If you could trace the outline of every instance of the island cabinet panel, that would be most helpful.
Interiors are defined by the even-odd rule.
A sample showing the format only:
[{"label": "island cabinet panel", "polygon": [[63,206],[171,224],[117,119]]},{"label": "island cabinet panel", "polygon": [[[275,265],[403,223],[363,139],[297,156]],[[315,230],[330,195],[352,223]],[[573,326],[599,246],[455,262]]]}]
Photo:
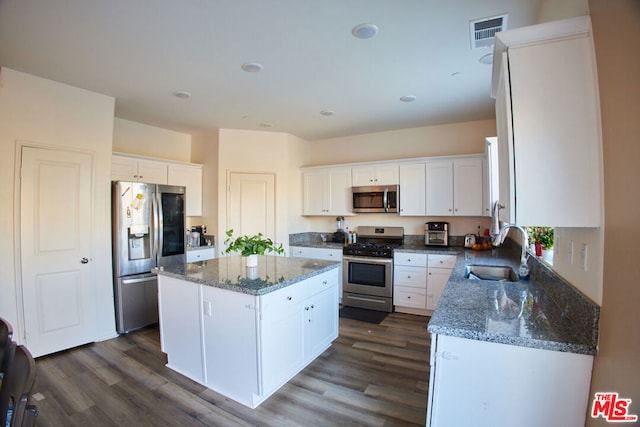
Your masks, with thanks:
[{"label": "island cabinet panel", "polygon": [[198,284],[184,281],[169,277],[161,277],[158,282],[159,308],[161,350],[167,354],[168,360],[167,366],[176,371],[200,383],[204,382],[204,370],[202,356],[203,352],[202,341],[202,328],[200,310],[201,290]]},{"label": "island cabinet panel", "polygon": [[593,356],[588,355],[531,348],[443,335],[433,334],[431,347],[429,391],[427,414],[427,426],[529,427],[548,426],[583,427],[588,409],[589,393]]},{"label": "island cabinet panel", "polygon": [[255,321],[255,296],[226,290],[208,286],[202,286],[202,308],[203,338],[205,373],[205,381],[206,385],[226,396],[239,401],[250,399],[254,395],[258,395],[258,369],[255,356],[258,350]]},{"label": "island cabinet panel", "polygon": [[305,323],[304,337],[305,353],[305,360],[309,363],[327,349],[330,345],[338,336],[338,311],[339,307],[338,296],[338,287],[333,284],[338,282],[338,270],[329,271],[324,277],[318,277],[309,287],[309,296],[304,307],[305,313],[304,317]]}]

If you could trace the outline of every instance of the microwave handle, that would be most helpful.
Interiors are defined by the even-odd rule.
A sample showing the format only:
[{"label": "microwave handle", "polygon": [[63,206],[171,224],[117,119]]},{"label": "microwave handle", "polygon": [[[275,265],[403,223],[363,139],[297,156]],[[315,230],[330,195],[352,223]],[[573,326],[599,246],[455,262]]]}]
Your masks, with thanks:
[{"label": "microwave handle", "polygon": [[384,190],[383,201],[384,212],[388,212],[388,190],[386,187]]}]

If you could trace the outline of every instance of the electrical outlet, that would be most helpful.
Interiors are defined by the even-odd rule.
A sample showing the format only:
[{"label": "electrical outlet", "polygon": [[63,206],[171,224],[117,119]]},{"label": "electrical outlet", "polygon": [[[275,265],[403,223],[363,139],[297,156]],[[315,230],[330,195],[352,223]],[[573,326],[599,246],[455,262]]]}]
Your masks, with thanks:
[{"label": "electrical outlet", "polygon": [[586,272],[587,270],[588,248],[588,246],[586,243],[582,243],[581,245],[580,254],[580,264],[582,269]]},{"label": "electrical outlet", "polygon": [[574,264],[574,241],[572,240],[568,242],[567,249],[567,260],[570,266]]}]

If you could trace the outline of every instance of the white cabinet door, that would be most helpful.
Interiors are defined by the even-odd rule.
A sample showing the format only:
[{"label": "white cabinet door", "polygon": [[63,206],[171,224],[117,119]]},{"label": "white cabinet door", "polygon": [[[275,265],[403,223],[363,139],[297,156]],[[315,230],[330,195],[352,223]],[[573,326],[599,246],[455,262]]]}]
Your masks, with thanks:
[{"label": "white cabinet door", "polygon": [[426,216],[450,216],[454,214],[453,209],[454,200],[453,199],[453,162],[449,160],[444,161],[435,161],[426,163]]},{"label": "white cabinet door", "polygon": [[484,204],[484,185],[483,162],[481,158],[454,160],[454,186],[453,190],[454,200],[454,215],[461,216],[482,216]]},{"label": "white cabinet door", "polygon": [[156,184],[167,184],[167,163],[161,161],[141,159],[133,157],[122,156],[113,154],[112,157],[112,181],[125,181],[140,182]]},{"label": "white cabinet door", "polygon": [[372,165],[353,167],[352,172],[353,186],[393,185],[397,185],[399,182],[399,177],[398,164],[391,164],[387,165]]},{"label": "white cabinet door", "polygon": [[325,182],[326,180],[326,174],[325,170],[312,170],[303,173],[303,211],[304,215],[328,215],[328,208],[326,205],[328,196]]},{"label": "white cabinet door", "polygon": [[435,309],[452,272],[450,269],[436,268],[427,268],[427,291],[426,308],[429,310],[435,310]]},{"label": "white cabinet door", "polygon": [[328,187],[328,213],[332,215],[341,215],[350,214],[352,209],[351,190],[351,175],[350,168],[332,168],[327,171]]},{"label": "white cabinet door", "polygon": [[413,164],[401,164],[399,168],[400,178],[400,210],[399,215],[404,216],[426,216],[426,180],[425,163],[415,163]]},{"label": "white cabinet door", "polygon": [[161,275],[158,278],[158,290],[161,348],[163,352],[167,354],[168,360],[167,366],[184,375],[201,383],[204,383],[204,369],[202,355],[203,354],[201,321],[202,317],[199,308],[201,306],[200,285]]},{"label": "white cabinet door", "polygon": [[325,290],[309,297],[304,306],[305,336],[305,359],[309,361],[313,360],[325,350],[338,336],[338,308],[339,310],[337,287],[334,279],[332,284]]},{"label": "white cabinet door", "polygon": [[168,185],[186,186],[186,216],[202,216],[202,165],[196,165],[176,164],[168,163]]}]

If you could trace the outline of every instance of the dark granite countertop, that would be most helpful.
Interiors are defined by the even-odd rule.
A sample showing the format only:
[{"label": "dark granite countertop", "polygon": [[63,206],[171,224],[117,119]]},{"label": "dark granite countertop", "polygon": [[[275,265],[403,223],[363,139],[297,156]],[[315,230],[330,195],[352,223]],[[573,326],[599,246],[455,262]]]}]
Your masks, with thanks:
[{"label": "dark granite countertop", "polygon": [[550,273],[547,267],[542,265],[536,259],[530,259],[531,280],[516,282],[499,282],[464,278],[464,268],[466,264],[507,265],[518,271],[520,251],[506,248],[483,251],[463,249],[428,326],[428,331],[432,333],[491,342],[541,349],[592,355],[596,353],[599,310],[597,306],[560,278]]},{"label": "dark granite countertop", "polygon": [[285,287],[339,267],[339,262],[302,258],[287,257],[267,255],[259,256],[258,267],[247,268],[245,259],[238,255],[204,261],[168,266],[153,270],[156,274],[229,290],[254,295],[262,295]]}]

